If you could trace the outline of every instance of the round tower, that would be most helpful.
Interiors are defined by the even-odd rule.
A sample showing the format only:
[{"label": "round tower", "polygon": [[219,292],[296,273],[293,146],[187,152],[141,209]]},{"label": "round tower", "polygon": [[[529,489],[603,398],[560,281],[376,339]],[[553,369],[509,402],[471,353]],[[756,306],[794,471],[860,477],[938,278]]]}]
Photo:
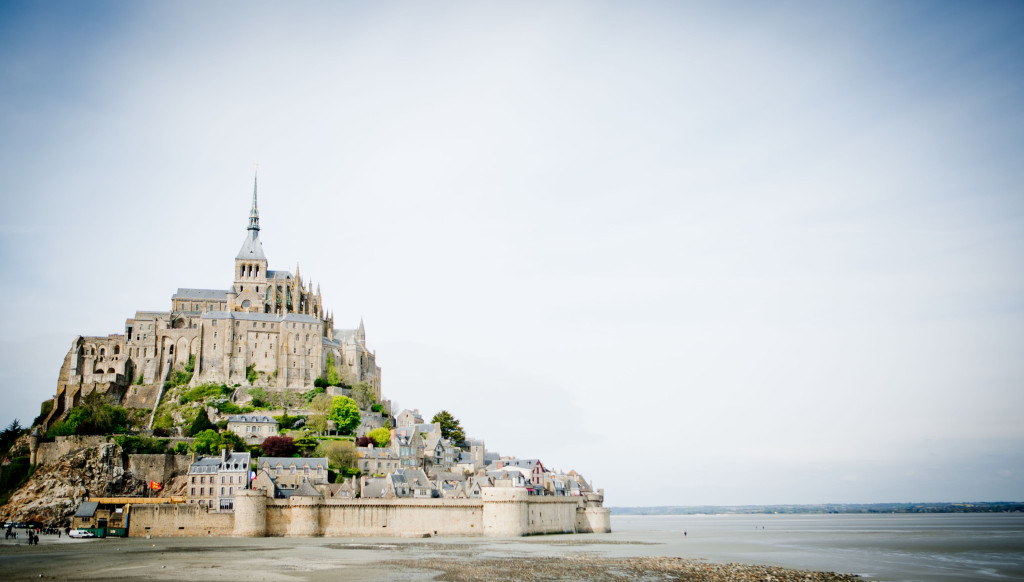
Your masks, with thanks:
[{"label": "round tower", "polygon": [[234,502],[234,524],[233,535],[237,537],[265,537],[267,533],[267,495],[261,490],[244,489],[236,492]]},{"label": "round tower", "polygon": [[38,427],[33,429],[29,437],[30,465],[35,466],[37,463],[37,454],[40,436]]},{"label": "round tower", "polygon": [[488,536],[508,537],[513,536],[522,536],[527,534],[529,518],[527,500],[528,494],[524,488],[502,487],[486,487],[481,489],[481,496],[483,503],[483,518],[484,534]]}]

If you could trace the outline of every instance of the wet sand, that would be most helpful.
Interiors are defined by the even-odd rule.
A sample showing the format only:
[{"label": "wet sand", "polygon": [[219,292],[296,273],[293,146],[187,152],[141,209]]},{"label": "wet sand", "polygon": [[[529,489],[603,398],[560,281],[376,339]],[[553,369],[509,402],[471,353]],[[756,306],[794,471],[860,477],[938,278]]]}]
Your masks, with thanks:
[{"label": "wet sand", "polygon": [[856,576],[788,570],[773,566],[750,566],[711,563],[703,560],[658,554],[669,549],[660,544],[605,533],[504,539],[486,538],[441,538],[417,539],[367,538],[189,538],[73,540],[44,536],[37,547],[11,541],[0,543],[0,570],[3,580],[167,580],[322,581],[333,580],[402,581],[444,580],[448,581],[579,580],[678,580],[711,581],[740,580],[807,581],[860,580]]}]

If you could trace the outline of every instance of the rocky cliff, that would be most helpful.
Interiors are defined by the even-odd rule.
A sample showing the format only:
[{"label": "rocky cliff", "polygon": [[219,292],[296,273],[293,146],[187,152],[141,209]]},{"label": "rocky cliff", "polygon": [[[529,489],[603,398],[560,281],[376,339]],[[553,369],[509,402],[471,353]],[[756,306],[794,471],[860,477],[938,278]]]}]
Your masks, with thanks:
[{"label": "rocky cliff", "polygon": [[27,483],[15,492],[6,505],[0,508],[0,521],[36,521],[50,525],[67,525],[85,496],[108,496],[141,495],[145,493],[146,482],[133,476],[125,470],[126,457],[115,443],[105,443],[97,446],[82,448],[71,451],[48,464],[37,466]]}]

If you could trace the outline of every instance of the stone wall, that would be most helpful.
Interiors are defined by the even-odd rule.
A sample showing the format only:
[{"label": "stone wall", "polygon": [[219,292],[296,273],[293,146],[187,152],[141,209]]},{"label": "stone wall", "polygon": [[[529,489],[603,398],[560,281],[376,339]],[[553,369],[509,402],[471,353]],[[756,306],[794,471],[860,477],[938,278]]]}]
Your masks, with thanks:
[{"label": "stone wall", "polygon": [[155,407],[163,385],[159,384],[140,385],[132,383],[126,390],[124,397],[122,401],[122,406],[129,408],[134,408],[151,409]]},{"label": "stone wall", "polygon": [[578,505],[577,498],[563,497],[535,497],[527,502],[527,534],[577,533],[577,511]]},{"label": "stone wall", "polygon": [[228,536],[233,535],[234,517],[231,513],[210,512],[195,504],[164,504],[162,505],[132,505],[129,511],[128,523],[129,535],[133,537],[143,537],[150,535],[157,537]]},{"label": "stone wall", "polygon": [[322,499],[311,497],[295,497],[285,500],[268,498],[259,491],[245,490],[235,495],[235,513],[209,512],[195,504],[167,506],[140,506],[131,510],[145,516],[133,521],[129,532],[131,536],[231,535],[246,537],[280,536],[295,537],[325,536],[332,537],[360,537],[489,536],[504,537],[556,533],[604,533],[610,531],[607,508],[584,506],[585,500],[578,497],[529,497],[524,489],[502,488],[484,488],[481,499]]},{"label": "stone wall", "polygon": [[65,455],[88,448],[96,448],[108,442],[107,436],[76,436],[59,436],[55,438],[54,442],[48,442],[40,443],[37,453],[36,460],[37,464],[42,465],[49,465],[55,462]]},{"label": "stone wall", "polygon": [[133,454],[128,456],[128,469],[134,478],[147,482],[154,481],[161,483],[167,483],[173,476],[187,474],[190,464],[190,457],[183,455],[153,454]]}]

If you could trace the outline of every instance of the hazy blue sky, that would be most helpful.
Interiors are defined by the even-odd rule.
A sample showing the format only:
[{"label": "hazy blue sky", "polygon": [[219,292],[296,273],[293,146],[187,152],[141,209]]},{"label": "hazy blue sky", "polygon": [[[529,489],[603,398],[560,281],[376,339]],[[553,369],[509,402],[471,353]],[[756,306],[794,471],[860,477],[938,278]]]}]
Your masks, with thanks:
[{"label": "hazy blue sky", "polygon": [[254,163],[260,163],[261,236],[272,268],[295,269],[318,282],[341,327],[354,327],[362,316],[383,372],[384,394],[404,407],[452,411],[470,433],[501,453],[541,458],[550,469],[576,469],[605,489],[610,505],[986,500],[1024,499],[1024,6],[1018,2],[757,2],[745,3],[603,2],[154,3],[4,2],[0,4],[0,263],[0,423],[34,418],[40,401],[54,394],[60,363],[75,336],[118,333],[136,309],[166,309],[176,287],[227,288],[247,221]]}]

